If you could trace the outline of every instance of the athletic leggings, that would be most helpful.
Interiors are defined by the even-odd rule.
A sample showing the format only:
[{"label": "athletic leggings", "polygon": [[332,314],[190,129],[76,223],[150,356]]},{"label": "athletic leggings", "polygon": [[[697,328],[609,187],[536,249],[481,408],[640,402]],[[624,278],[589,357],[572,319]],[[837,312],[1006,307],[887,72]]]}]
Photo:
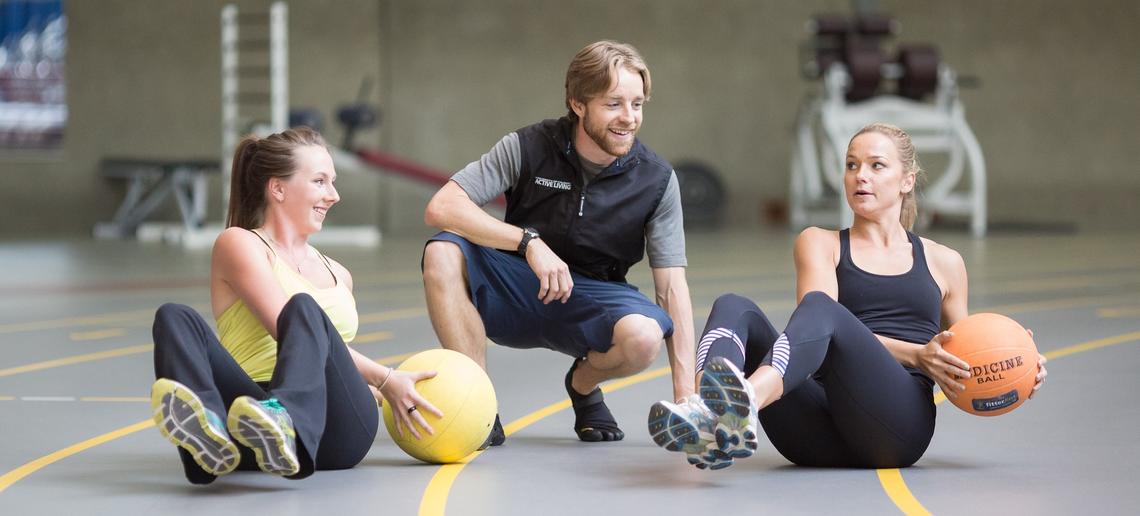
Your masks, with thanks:
[{"label": "athletic leggings", "polygon": [[784,369],[782,398],[759,412],[760,424],[779,453],[797,465],[823,467],[891,468],[909,466],[919,459],[927,447],[934,431],[936,413],[932,393],[933,382],[920,373],[903,367],[867,327],[847,309],[821,291],[806,294],[793,313],[782,337],[754,302],[732,293],[720,297],[714,304],[698,348],[697,370],[702,371],[705,360],[722,355],[749,376],[762,364]]},{"label": "athletic leggings", "polygon": [[[276,397],[287,410],[295,425],[300,472],[289,478],[303,478],[318,470],[351,468],[361,461],[373,443],[378,427],[378,404],[356,367],[340,334],[314,299],[307,294],[297,294],[286,303],[277,320],[278,336],[277,362],[269,384],[255,383],[220,343],[212,330],[197,312],[185,305],[165,304],[157,312],[153,328],[155,371],[156,378],[167,378],[184,384],[200,398],[205,406],[225,419],[228,408],[238,396],[247,395],[259,400]],[[202,470],[185,450],[178,448],[188,478],[209,481],[214,476]],[[239,469],[257,470],[253,451],[237,445],[243,454]]]}]

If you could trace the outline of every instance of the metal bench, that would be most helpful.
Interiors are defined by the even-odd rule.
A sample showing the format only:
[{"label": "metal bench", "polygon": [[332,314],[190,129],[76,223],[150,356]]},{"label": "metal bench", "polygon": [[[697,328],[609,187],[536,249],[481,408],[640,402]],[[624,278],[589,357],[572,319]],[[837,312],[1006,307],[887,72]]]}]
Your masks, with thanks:
[{"label": "metal bench", "polygon": [[139,226],[171,197],[175,200],[180,211],[184,228],[189,231],[201,228],[205,220],[207,203],[209,175],[219,173],[218,159],[176,160],[122,158],[105,158],[100,164],[100,175],[104,178],[127,181],[128,185],[126,195],[110,222],[101,222],[94,225],[93,233],[96,238],[123,238],[134,237]]}]

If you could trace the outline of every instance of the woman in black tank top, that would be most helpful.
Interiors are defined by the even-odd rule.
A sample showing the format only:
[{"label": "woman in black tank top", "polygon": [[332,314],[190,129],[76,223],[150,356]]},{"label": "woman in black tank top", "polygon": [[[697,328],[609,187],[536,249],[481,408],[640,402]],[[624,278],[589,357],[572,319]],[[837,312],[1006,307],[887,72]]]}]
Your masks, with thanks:
[{"label": "woman in black tank top", "polygon": [[[967,315],[967,274],[959,253],[910,233],[916,214],[914,188],[919,169],[910,137],[898,127],[875,123],[860,130],[849,143],[844,177],[845,195],[855,217],[851,228],[836,232],[811,227],[802,232],[795,244],[798,305],[784,331],[780,333],[752,301],[730,293],[716,300],[696,351],[700,393],[680,404],[661,401],[651,408],[648,425],[655,442],[669,450],[686,452],[689,462],[699,468],[720,469],[758,449],[758,422],[778,452],[798,466],[894,468],[910,466],[922,456],[933,434],[935,418],[932,387],[936,382],[948,397],[954,397],[970,374],[968,364],[942,349],[941,343],[949,334],[941,330]],[[1044,357],[1040,357],[1036,390],[1045,378]]]}]

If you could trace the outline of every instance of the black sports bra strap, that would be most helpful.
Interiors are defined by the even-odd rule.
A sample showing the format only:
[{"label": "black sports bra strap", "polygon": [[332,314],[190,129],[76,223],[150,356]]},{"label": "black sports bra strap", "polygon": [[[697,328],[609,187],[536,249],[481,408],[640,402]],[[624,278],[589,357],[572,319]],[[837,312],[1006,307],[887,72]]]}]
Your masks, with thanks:
[{"label": "black sports bra strap", "polygon": [[330,273],[333,277],[335,281],[339,282],[339,279],[333,271],[330,263],[327,257],[320,252],[314,249],[323,262]]},{"label": "black sports bra strap", "polygon": [[850,237],[849,228],[847,229],[842,229],[839,231],[840,251],[841,251],[840,262],[851,262],[852,260],[850,253]]},{"label": "black sports bra strap", "polygon": [[262,235],[256,231],[251,229],[246,229],[258,237],[266,246],[276,256],[276,251]]}]

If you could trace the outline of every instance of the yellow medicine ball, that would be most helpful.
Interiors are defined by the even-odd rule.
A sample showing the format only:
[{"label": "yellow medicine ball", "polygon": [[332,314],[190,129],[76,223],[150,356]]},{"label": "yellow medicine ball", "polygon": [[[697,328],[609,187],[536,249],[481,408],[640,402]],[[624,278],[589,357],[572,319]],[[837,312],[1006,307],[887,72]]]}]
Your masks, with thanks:
[{"label": "yellow medicine ball", "polygon": [[438,373],[435,377],[418,382],[415,387],[423,397],[444,413],[441,419],[426,411],[419,411],[434,431],[433,436],[419,428],[422,439],[416,440],[406,429],[403,438],[398,434],[390,403],[384,403],[383,414],[385,425],[391,437],[400,448],[413,457],[429,463],[449,463],[458,461],[476,450],[490,434],[497,412],[497,401],[492,383],[486,373],[473,360],[459,352],[443,349],[434,349],[414,354],[397,367],[402,371],[418,371],[433,370]]}]

